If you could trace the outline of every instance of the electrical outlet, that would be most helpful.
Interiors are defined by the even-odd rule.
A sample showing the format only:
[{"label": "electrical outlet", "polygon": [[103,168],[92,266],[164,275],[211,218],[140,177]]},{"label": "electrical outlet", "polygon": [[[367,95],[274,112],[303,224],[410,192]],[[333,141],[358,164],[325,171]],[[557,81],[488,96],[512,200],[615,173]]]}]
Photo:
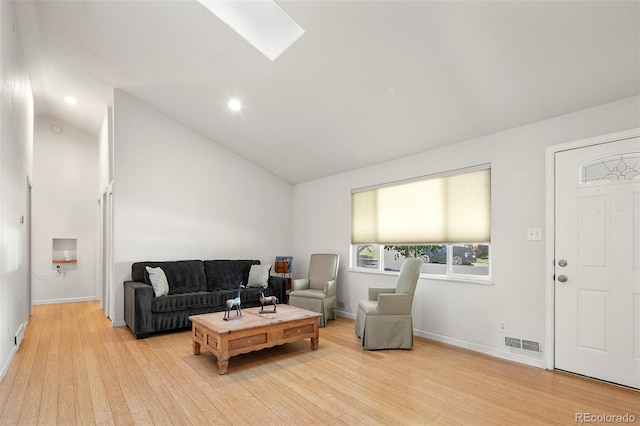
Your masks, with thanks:
[{"label": "electrical outlet", "polygon": [[538,241],[542,240],[542,228],[528,228],[527,231],[527,240],[532,241]]},{"label": "electrical outlet", "polygon": [[500,320],[499,323],[499,331],[503,333],[506,333],[507,331],[507,326],[506,321],[502,320]]}]

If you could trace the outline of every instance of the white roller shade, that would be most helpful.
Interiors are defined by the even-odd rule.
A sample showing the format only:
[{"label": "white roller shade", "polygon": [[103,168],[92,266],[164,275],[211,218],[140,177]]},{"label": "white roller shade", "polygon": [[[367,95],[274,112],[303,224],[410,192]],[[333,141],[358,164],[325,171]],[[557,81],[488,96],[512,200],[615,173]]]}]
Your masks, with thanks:
[{"label": "white roller shade", "polygon": [[382,244],[458,243],[465,242],[490,242],[490,185],[491,177],[489,167],[453,175],[433,177],[360,191],[352,191],[352,243],[357,244],[375,243]]}]

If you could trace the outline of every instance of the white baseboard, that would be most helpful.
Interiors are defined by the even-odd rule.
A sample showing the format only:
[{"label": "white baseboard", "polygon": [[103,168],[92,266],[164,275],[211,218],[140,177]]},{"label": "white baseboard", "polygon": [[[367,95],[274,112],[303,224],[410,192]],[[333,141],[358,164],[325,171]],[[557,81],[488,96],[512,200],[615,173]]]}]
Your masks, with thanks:
[{"label": "white baseboard", "polygon": [[91,296],[87,297],[71,298],[58,299],[36,300],[31,303],[34,305],[58,304],[67,303],[82,302],[98,300],[95,296]]},{"label": "white baseboard", "polygon": [[14,346],[14,347],[10,353],[8,358],[4,365],[2,366],[2,370],[0,370],[0,383],[3,381],[6,374],[18,350],[18,346]]},{"label": "white baseboard", "polygon": [[541,359],[520,354],[473,343],[466,341],[436,334],[417,330],[414,330],[415,335],[440,342],[467,349],[507,360],[516,362],[543,369],[546,368],[546,363]]},{"label": "white baseboard", "polygon": [[126,322],[123,320],[112,320],[112,326],[113,328],[120,327],[126,327]]},{"label": "white baseboard", "polygon": [[336,315],[337,315],[349,318],[355,320],[356,316],[356,314],[344,311],[336,310]]},{"label": "white baseboard", "polygon": [[[536,353],[532,356],[528,356],[523,354],[511,352],[507,350],[501,350],[494,348],[469,342],[462,340],[414,329],[414,335],[436,341],[467,349],[492,356],[499,358],[524,364],[539,368],[545,369],[547,366],[545,360],[534,357]],[[337,315],[352,319],[356,318],[355,314],[343,311],[336,311]],[[542,356],[541,352],[538,356]]]},{"label": "white baseboard", "polygon": [[24,323],[20,324],[14,336],[16,339],[16,343],[11,351],[7,360],[0,371],[0,384],[5,376],[22,342],[24,337],[24,333],[28,324],[28,318]]}]

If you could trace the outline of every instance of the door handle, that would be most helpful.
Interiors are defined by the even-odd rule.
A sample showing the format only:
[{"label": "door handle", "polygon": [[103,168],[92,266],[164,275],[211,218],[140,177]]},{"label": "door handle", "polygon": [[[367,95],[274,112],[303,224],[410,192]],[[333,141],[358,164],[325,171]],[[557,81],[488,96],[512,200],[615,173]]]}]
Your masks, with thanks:
[{"label": "door handle", "polygon": [[559,282],[563,283],[568,281],[568,277],[565,275],[559,275],[557,279],[558,279]]}]

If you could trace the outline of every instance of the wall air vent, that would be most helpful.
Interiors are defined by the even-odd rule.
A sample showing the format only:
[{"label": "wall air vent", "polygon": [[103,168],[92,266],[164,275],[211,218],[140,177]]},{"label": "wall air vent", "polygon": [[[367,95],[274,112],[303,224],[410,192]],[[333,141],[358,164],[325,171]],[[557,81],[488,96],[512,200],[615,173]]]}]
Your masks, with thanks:
[{"label": "wall air vent", "polygon": [[522,349],[531,351],[536,352],[540,352],[540,343],[535,341],[527,340],[522,339]]},{"label": "wall air vent", "polygon": [[536,341],[522,339],[511,337],[505,337],[505,346],[525,350],[535,352],[541,352],[540,343]]},{"label": "wall air vent", "polygon": [[18,328],[14,335],[14,345],[19,347],[24,338],[25,327],[23,322]]},{"label": "wall air vent", "polygon": [[521,339],[509,337],[505,337],[505,346],[510,347],[521,349],[522,347],[522,343]]}]

